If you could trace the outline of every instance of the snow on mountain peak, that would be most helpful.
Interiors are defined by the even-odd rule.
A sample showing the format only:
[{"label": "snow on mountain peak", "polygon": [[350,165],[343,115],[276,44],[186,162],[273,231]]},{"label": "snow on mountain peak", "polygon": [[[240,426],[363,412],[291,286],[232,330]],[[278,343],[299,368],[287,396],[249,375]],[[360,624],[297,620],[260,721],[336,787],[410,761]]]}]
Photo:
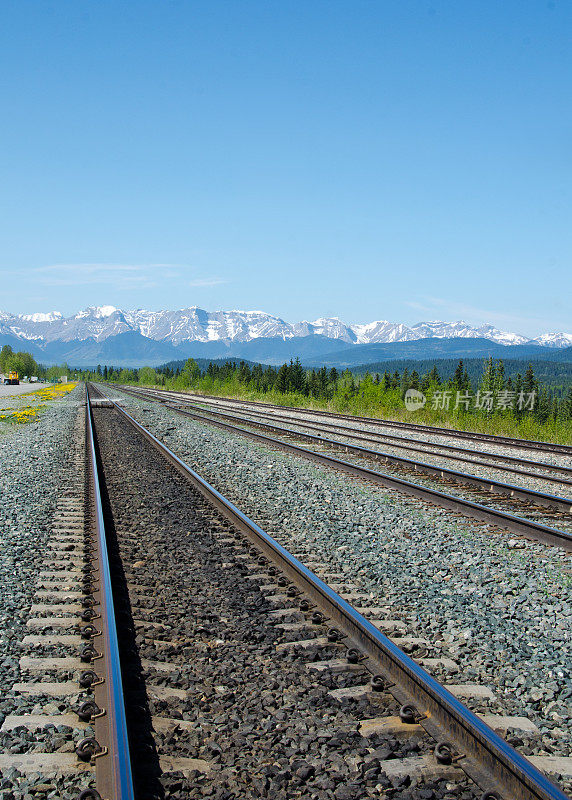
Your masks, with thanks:
[{"label": "snow on mountain peak", "polygon": [[100,341],[127,332],[136,332],[149,339],[174,345],[192,342],[207,342],[244,343],[259,339],[281,338],[285,340],[297,337],[322,336],[332,340],[332,348],[337,341],[349,344],[371,344],[401,342],[430,338],[484,338],[506,346],[528,343],[555,348],[572,346],[572,333],[546,333],[532,340],[520,334],[502,331],[489,323],[475,327],[464,321],[449,322],[434,320],[408,325],[381,320],[360,324],[348,325],[336,317],[321,317],[314,320],[289,323],[278,317],[261,311],[223,310],[210,312],[195,306],[174,310],[151,311],[144,309],[122,310],[110,305],[89,307],[68,318],[57,312],[17,315],[0,312],[1,330],[24,340],[42,341],[46,344],[53,341],[72,342],[90,339]]},{"label": "snow on mountain peak", "polygon": [[39,323],[48,322],[53,322],[59,320],[63,318],[63,313],[56,311],[45,313],[37,313],[26,315],[18,315],[20,319],[28,322]]},{"label": "snow on mountain peak", "polygon": [[103,305],[105,306],[96,307],[94,308],[95,316],[103,318],[110,316],[118,310],[117,308],[111,305]]},{"label": "snow on mountain peak", "polygon": [[541,346],[554,347],[558,348],[572,346],[572,333],[558,332],[560,333],[546,333],[534,339],[533,341]]}]

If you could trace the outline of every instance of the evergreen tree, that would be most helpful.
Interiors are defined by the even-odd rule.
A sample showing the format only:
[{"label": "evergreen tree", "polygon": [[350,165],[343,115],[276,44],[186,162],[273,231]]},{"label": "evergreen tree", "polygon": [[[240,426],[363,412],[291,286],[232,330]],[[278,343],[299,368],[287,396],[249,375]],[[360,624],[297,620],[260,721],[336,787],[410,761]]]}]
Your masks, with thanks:
[{"label": "evergreen tree", "polygon": [[458,363],[453,376],[452,383],[453,387],[458,390],[461,391],[465,390],[468,380],[468,376],[464,367],[462,358]]},{"label": "evergreen tree", "polygon": [[242,383],[247,385],[251,379],[251,372],[250,367],[245,361],[241,361],[239,366],[238,373],[238,380]]},{"label": "evergreen tree", "polygon": [[323,398],[328,398],[330,395],[328,386],[329,382],[328,369],[324,366],[318,371],[317,375],[317,379],[319,396]]},{"label": "evergreen tree", "polygon": [[433,386],[441,386],[441,378],[436,365],[434,364],[431,370],[428,375],[429,382]]},{"label": "evergreen tree", "polygon": [[276,391],[280,393],[287,393],[289,388],[289,369],[287,364],[283,364],[279,369],[277,375],[275,386]]},{"label": "evergreen tree", "polygon": [[480,387],[483,392],[491,391],[494,389],[495,373],[495,368],[494,363],[492,357],[489,357],[485,363]]},{"label": "evergreen tree", "polygon": [[495,372],[493,390],[497,393],[505,389],[505,369],[503,361],[499,359],[496,364],[496,368]]},{"label": "evergreen tree", "polygon": [[524,377],[523,384],[523,390],[525,394],[527,394],[538,390],[538,384],[535,378],[533,369],[532,364],[529,364]]},{"label": "evergreen tree", "polygon": [[298,357],[293,364],[291,361],[291,377],[290,379],[292,391],[299,392],[303,394],[307,394],[307,385],[306,374]]},{"label": "evergreen tree", "polygon": [[564,419],[572,419],[572,388],[571,386],[566,397],[562,404],[563,414]]}]

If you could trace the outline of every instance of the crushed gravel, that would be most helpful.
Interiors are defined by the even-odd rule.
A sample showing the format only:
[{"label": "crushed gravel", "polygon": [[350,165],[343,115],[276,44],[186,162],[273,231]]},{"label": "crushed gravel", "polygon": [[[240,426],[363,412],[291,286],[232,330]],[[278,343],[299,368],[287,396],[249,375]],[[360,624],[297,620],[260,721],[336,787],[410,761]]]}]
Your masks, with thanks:
[{"label": "crushed gravel", "polygon": [[[73,470],[73,428],[85,391],[77,386],[65,399],[51,402],[35,422],[5,427],[0,436],[0,591],[0,725],[8,713],[26,713],[35,707],[29,699],[12,693],[12,685],[20,680],[19,659],[22,654],[20,643],[28,631],[26,625],[39,571],[45,562],[45,547],[59,491]],[[74,786],[68,787],[69,794],[64,793],[64,779],[50,782],[51,793],[43,794],[41,788],[45,783],[41,776],[23,778],[13,769],[0,774],[0,796],[5,800],[36,797],[74,797]],[[11,748],[17,753],[44,746],[34,734],[21,730],[17,734],[0,734],[0,749]],[[61,732],[45,730],[42,736],[57,740]]]},{"label": "crushed gravel", "polygon": [[454,680],[483,683],[493,688],[507,713],[528,716],[541,729],[541,737],[529,751],[535,754],[572,755],[572,656],[571,627],[572,619],[570,558],[557,549],[516,538],[443,510],[435,509],[386,490],[369,486],[292,456],[250,443],[246,439],[177,416],[162,407],[122,395],[122,402],[131,413],[261,526],[289,548],[308,544],[325,565],[348,576],[409,624],[411,633],[433,640],[441,655],[452,657],[460,667]]},{"label": "crushed gravel", "polygon": [[[536,491],[555,495],[566,498],[572,498],[572,486],[561,482],[560,475],[543,472],[550,480],[503,470],[501,465],[492,463],[486,466],[473,463],[461,462],[445,454],[405,451],[394,444],[381,441],[360,441],[345,435],[343,429],[347,426],[341,426],[339,431],[326,429],[322,437],[412,460],[466,473],[487,479],[520,486]],[[272,417],[268,421],[273,424],[317,436],[319,431],[305,429],[291,421],[281,422],[279,418]],[[383,464],[383,471],[400,473],[407,470],[405,464],[402,468],[391,464]],[[414,475],[417,482],[425,482],[427,477],[422,474],[409,468],[409,473]],[[237,412],[241,417],[250,418],[248,411],[238,407]],[[460,484],[455,484],[455,490],[459,490]],[[256,422],[261,420],[254,417],[251,421]],[[243,421],[238,421],[237,425],[245,425]],[[315,419],[312,424],[320,425]]]},{"label": "crushed gravel", "polygon": [[[279,656],[275,646],[288,635],[270,623],[271,606],[233,545],[220,539],[220,517],[144,440],[110,411],[95,409],[94,414],[105,479],[133,616],[137,656],[133,656],[128,631],[121,635],[123,664],[143,659],[143,673],[129,668],[126,692],[138,797],[157,797],[161,788],[149,783],[149,773],[140,768],[164,756],[204,759],[211,771],[186,778],[175,772],[161,775],[159,782],[170,800],[209,797],[225,800],[255,798],[326,800],[357,800],[389,794],[397,800],[472,798],[480,793],[464,779],[417,782],[404,778],[389,778],[383,769],[385,761],[432,751],[434,744],[424,736],[399,741],[379,734],[365,738],[357,731],[357,720],[374,715],[369,700],[340,703],[328,694],[329,690],[350,685],[358,679],[355,673],[325,674],[319,679],[305,666],[309,655],[290,648]],[[146,687],[150,714],[191,723],[190,729],[145,736],[145,711],[133,700]],[[153,700],[153,687],[161,686],[189,692],[186,698]],[[380,713],[397,714],[397,703],[387,700]],[[150,667],[149,662],[171,664],[167,672]],[[316,648],[315,658],[328,658],[328,650]],[[153,621],[151,630],[146,629],[143,620]]]},{"label": "crushed gravel", "polygon": [[[464,447],[489,455],[496,453],[530,459],[548,464],[552,463],[572,468],[572,456],[520,448],[497,443],[468,439],[463,439],[456,436],[449,436],[445,433],[440,434],[416,430],[409,432],[405,430],[382,424],[362,422],[358,416],[351,420],[335,418],[327,415],[315,414],[305,414],[304,409],[298,408],[295,413],[304,421],[315,422],[323,421],[346,427],[355,428],[365,433],[369,432],[382,434],[403,439],[405,444],[409,437],[423,444],[436,445],[443,444]],[[273,408],[273,412],[278,416],[282,413],[287,415],[292,413],[284,409]],[[227,403],[209,398],[209,403],[223,406]],[[200,402],[199,395],[190,399]],[[264,411],[264,407],[258,407],[257,410]],[[246,409],[241,403],[239,408]]]}]

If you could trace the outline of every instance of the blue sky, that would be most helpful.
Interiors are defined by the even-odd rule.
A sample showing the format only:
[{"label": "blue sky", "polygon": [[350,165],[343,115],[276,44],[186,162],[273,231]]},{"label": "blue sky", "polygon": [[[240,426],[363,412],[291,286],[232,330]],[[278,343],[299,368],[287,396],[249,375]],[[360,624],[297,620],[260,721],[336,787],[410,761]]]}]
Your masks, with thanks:
[{"label": "blue sky", "polygon": [[570,308],[572,104],[570,100],[572,7],[571,2],[362,0],[203,1],[5,0],[0,6],[0,197],[0,308],[18,313],[56,309],[68,314],[93,303],[156,309],[185,307],[262,309],[290,321],[335,315],[350,323],[384,319],[409,323],[435,318],[488,322],[533,336],[546,330],[571,330]]}]

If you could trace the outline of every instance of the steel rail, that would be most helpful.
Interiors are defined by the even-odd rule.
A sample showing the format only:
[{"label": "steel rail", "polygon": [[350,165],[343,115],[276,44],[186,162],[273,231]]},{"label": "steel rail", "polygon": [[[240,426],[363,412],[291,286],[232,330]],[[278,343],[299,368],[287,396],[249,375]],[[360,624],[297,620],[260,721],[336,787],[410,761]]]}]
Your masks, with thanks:
[{"label": "steel rail", "polygon": [[264,555],[275,563],[346,635],[348,644],[360,650],[367,658],[367,667],[385,678],[387,690],[402,704],[414,704],[419,724],[437,741],[447,740],[461,758],[455,763],[483,788],[488,798],[493,791],[506,800],[569,800],[561,790],[406,654],[309,569],[214,488],[155,436],[112,400],[108,398],[119,415],[158,450],[177,471],[191,482],[222,515],[251,540]]},{"label": "steel rail", "polygon": [[[309,430],[331,430],[345,438],[377,444],[389,441],[390,446],[409,451],[431,455],[446,459],[489,468],[551,483],[555,483],[572,486],[572,478],[566,478],[553,475],[539,473],[526,469],[482,460],[482,457],[510,461],[511,457],[487,453],[444,445],[433,445],[433,447],[442,447],[455,452],[473,453],[478,458],[446,453],[441,453],[435,450],[403,443],[403,438],[399,443],[399,438],[325,422],[314,422],[287,415],[266,413],[245,408],[243,413],[261,419],[270,419],[280,422],[284,421]],[[544,462],[528,461],[524,459],[514,459],[520,462],[541,469],[572,475],[572,468],[555,466]],[[210,408],[229,410],[228,406],[222,406],[211,403],[192,403],[184,400],[181,404],[196,408],[202,407],[206,413],[211,413]],[[158,397],[155,393],[151,397]]]},{"label": "steel rail", "polygon": [[498,527],[540,542],[572,551],[572,535],[564,531],[539,523],[456,496],[361,466],[278,439],[188,411],[166,406],[179,414],[209,424],[285,451],[293,453],[320,464],[324,464],[342,472],[432,503]]},{"label": "steel rail", "polygon": [[[395,447],[416,452],[421,452],[468,463],[481,464],[504,471],[527,475],[541,479],[572,485],[572,477],[563,479],[541,474],[525,469],[515,468],[507,464],[517,464],[550,471],[568,476],[572,476],[572,468],[543,461],[537,461],[504,454],[471,449],[442,443],[438,443],[366,430],[346,425],[319,421],[315,422],[298,417],[271,411],[254,410],[246,408],[245,412],[249,414],[272,419],[285,420],[305,427],[329,429],[337,431],[352,438],[357,438],[375,442],[384,441]],[[198,405],[222,407],[211,401],[195,401]],[[480,461],[481,458],[488,458],[492,460],[505,462],[507,466],[489,461]],[[305,414],[304,410],[300,408],[300,415]],[[161,393],[152,393],[156,397]],[[232,407],[232,402],[226,405]],[[443,453],[438,450],[448,451]]]},{"label": "steel rail", "polygon": [[[424,473],[441,478],[448,478],[462,484],[473,486],[490,492],[494,491],[509,497],[535,503],[539,506],[553,508],[568,514],[572,513],[572,499],[561,497],[490,479],[483,478],[466,473],[387,453],[369,449],[324,437],[301,432],[292,429],[263,422],[255,421],[239,415],[199,408],[202,413],[263,429],[282,436],[290,436],[319,444],[324,444],[359,456],[405,466]],[[167,403],[166,407],[179,413],[191,413]],[[185,408],[198,408],[188,402]]]},{"label": "steel rail", "polygon": [[[204,413],[213,415],[255,426],[280,434],[306,439],[312,442],[324,444],[351,452],[364,457],[405,466],[415,470],[439,477],[446,477],[460,483],[473,486],[490,491],[495,491],[508,496],[535,503],[544,507],[550,507],[568,513],[572,513],[572,499],[546,493],[462,472],[393,454],[375,450],[320,436],[299,432],[293,429],[264,422],[255,421],[239,415],[203,409],[188,403],[188,407],[197,409]],[[174,406],[166,405],[167,408],[174,409]]]},{"label": "steel rail", "polygon": [[101,712],[94,719],[96,739],[104,751],[96,754],[96,786],[101,797],[111,800],[134,800],[134,792],[126,720],[123,687],[106,532],[102,504],[91,403],[87,391],[86,404],[86,442],[91,506],[93,510],[92,524],[97,563],[97,581],[92,594],[100,613],[91,621],[97,632],[91,641],[99,643],[100,657],[93,660],[93,669],[101,681],[94,685],[95,701]]},{"label": "steel rail", "polygon": [[[459,461],[486,466],[508,472],[525,475],[542,480],[572,485],[572,477],[560,478],[480,460],[484,458],[546,470],[568,476],[572,476],[572,468],[541,461],[535,461],[499,453],[494,453],[445,444],[365,430],[349,426],[321,421],[312,421],[278,412],[278,407],[274,410],[262,410],[244,409],[249,415],[291,422],[301,427],[312,429],[329,429],[337,431],[348,437],[376,443],[382,440],[399,449],[428,454]],[[120,385],[116,388],[135,394],[139,392],[141,396],[147,396],[165,403],[165,396],[169,396],[175,401],[191,405],[188,394],[171,391],[159,391],[147,389],[133,389]],[[201,398],[195,405],[219,408],[232,408],[234,401],[222,398],[215,402]],[[306,409],[297,409],[300,415],[306,414]],[[458,457],[455,453],[464,454]],[[448,451],[443,453],[438,450]]]},{"label": "steel rail", "polygon": [[[332,417],[386,427],[392,427],[420,432],[427,434],[469,439],[508,446],[523,449],[540,450],[572,456],[572,446],[549,442],[522,439],[460,430],[372,417],[344,414],[338,412],[324,411],[312,409],[303,409],[303,413],[314,415]],[[232,401],[239,404],[247,404],[299,412],[301,408],[237,399]],[[205,395],[189,395],[199,400],[203,397],[215,400],[225,399],[217,396]]]}]

